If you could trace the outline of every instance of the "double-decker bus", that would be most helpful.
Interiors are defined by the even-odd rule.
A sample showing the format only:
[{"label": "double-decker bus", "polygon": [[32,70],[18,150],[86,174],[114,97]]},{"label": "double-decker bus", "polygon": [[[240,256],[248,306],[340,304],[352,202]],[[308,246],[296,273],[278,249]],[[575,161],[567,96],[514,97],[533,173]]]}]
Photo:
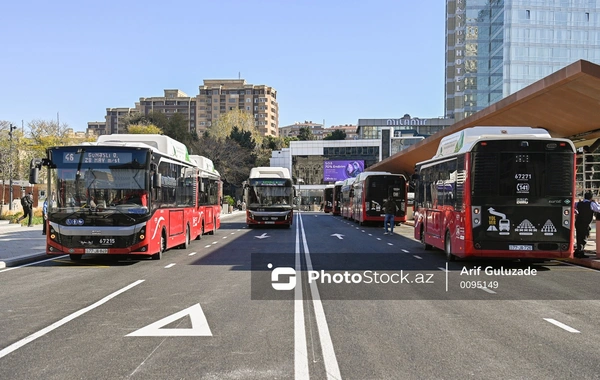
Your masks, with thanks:
[{"label": "double-decker bus", "polygon": [[353,207],[354,191],[352,186],[356,178],[352,177],[344,180],[341,186],[341,214],[343,218],[351,220],[353,219],[352,210],[353,212]]},{"label": "double-decker bus", "polygon": [[383,203],[385,199],[391,198],[395,201],[397,208],[394,218],[394,223],[406,222],[407,195],[408,193],[408,182],[405,176],[401,174],[394,174],[387,172],[364,172],[359,174],[353,184],[354,194],[353,213],[352,211],[353,219],[361,225],[367,222],[375,222],[383,224],[385,215],[383,208]]},{"label": "double-decker bus", "polygon": [[423,243],[426,249],[434,247],[444,250],[448,260],[458,257],[473,257],[539,259],[564,258],[571,257],[573,252],[573,231],[575,191],[575,148],[570,140],[551,137],[547,131],[540,128],[518,127],[472,127],[443,138],[435,156],[416,165],[415,182],[415,209],[418,214],[415,223],[414,236]]},{"label": "double-decker bus", "polygon": [[333,211],[334,203],[334,185],[326,185],[326,186],[323,191],[323,212],[326,213],[330,213]]},{"label": "double-decker bus", "polygon": [[[47,191],[49,195],[46,253],[50,255],[69,254],[72,260],[80,260],[85,254],[129,255],[150,256],[154,259],[161,259],[164,251],[177,246],[187,249],[191,239],[202,237],[203,223],[200,206],[198,201],[200,181],[203,172],[189,157],[185,145],[166,136],[158,135],[134,135],[120,134],[100,136],[97,142],[70,146],[51,147],[47,151],[47,157],[41,160],[32,160],[30,182],[37,183],[41,166],[47,166]],[[219,182],[218,173],[213,172],[215,181]],[[218,184],[217,195],[211,198],[218,204]],[[218,226],[213,224],[212,231]]]},{"label": "double-decker bus", "polygon": [[289,229],[293,222],[293,204],[295,193],[291,177],[288,169],[281,167],[256,167],[251,169],[248,180],[244,184],[244,197],[246,204],[246,222],[249,227],[260,225],[286,225]]},{"label": "double-decker bus", "polygon": [[341,215],[342,195],[341,189],[343,184],[343,181],[337,181],[334,183],[333,198],[333,205],[332,214],[335,215]]}]

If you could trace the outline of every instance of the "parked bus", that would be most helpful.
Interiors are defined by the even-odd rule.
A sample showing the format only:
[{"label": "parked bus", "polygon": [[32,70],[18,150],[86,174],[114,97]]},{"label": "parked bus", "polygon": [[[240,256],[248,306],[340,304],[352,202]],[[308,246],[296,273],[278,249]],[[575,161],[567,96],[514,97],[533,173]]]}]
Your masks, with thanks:
[{"label": "parked bus", "polygon": [[[48,149],[46,159],[32,161],[30,181],[37,182],[42,165],[47,167],[48,220],[46,253],[50,255],[69,254],[72,260],[79,260],[86,254],[129,255],[150,256],[154,259],[161,259],[164,251],[177,246],[187,249],[191,239],[201,238],[203,223],[198,197],[199,179],[204,173],[188,156],[185,145],[166,136],[158,135],[133,135],[121,134],[100,136],[97,142],[70,146],[53,147]],[[212,174],[214,182],[220,182],[215,170]],[[218,221],[212,225],[212,232],[218,227]]]},{"label": "parked bus", "polygon": [[354,193],[353,214],[353,219],[361,225],[367,222],[375,222],[383,224],[385,215],[383,208],[384,199],[391,198],[395,201],[397,208],[394,218],[394,223],[406,222],[407,197],[408,191],[408,183],[406,177],[400,174],[394,174],[387,172],[364,172],[359,174],[353,184]]},{"label": "parked bus", "polygon": [[256,167],[251,169],[248,180],[244,184],[244,197],[246,204],[246,222],[249,227],[257,225],[285,225],[291,228],[293,221],[293,204],[295,193],[290,174],[288,168],[278,167]]},{"label": "parked bus", "polygon": [[573,237],[575,190],[574,170],[575,166],[575,149],[571,140],[552,138],[545,129],[524,127],[473,127],[443,138],[435,156],[431,159],[417,164],[415,176],[415,209],[418,214],[415,223],[414,236],[422,242],[426,249],[434,247],[444,250],[448,260],[458,257],[475,257],[537,259],[566,258],[572,256],[574,244]]},{"label": "parked bus", "polygon": [[333,210],[334,200],[333,195],[334,189],[334,185],[326,185],[325,189],[323,191],[323,211],[326,213],[331,213]]},{"label": "parked bus", "polygon": [[333,205],[332,214],[335,215],[341,215],[342,195],[341,189],[343,184],[343,181],[336,181],[334,185],[333,196]]},{"label": "parked bus", "polygon": [[353,205],[354,191],[352,185],[357,178],[353,177],[344,180],[341,186],[341,214],[343,218],[351,220],[353,219],[352,211],[353,209]]}]

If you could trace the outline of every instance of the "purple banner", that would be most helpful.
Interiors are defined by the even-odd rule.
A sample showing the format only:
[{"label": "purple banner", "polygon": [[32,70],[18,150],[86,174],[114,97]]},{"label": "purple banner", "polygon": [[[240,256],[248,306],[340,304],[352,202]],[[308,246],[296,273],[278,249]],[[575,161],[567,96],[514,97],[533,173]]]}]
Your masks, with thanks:
[{"label": "purple banner", "polygon": [[360,173],[364,171],[364,160],[340,160],[336,161],[324,161],[324,182],[329,182],[342,181],[348,178],[356,177]]}]

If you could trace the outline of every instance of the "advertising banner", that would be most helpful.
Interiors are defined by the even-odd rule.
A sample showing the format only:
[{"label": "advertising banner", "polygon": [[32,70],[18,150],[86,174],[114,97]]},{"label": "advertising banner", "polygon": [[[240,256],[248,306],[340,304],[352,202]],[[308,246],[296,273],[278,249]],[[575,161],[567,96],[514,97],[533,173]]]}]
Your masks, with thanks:
[{"label": "advertising banner", "polygon": [[364,171],[364,160],[338,160],[334,161],[324,161],[324,182],[329,182],[342,181],[346,179],[356,177],[360,173]]}]

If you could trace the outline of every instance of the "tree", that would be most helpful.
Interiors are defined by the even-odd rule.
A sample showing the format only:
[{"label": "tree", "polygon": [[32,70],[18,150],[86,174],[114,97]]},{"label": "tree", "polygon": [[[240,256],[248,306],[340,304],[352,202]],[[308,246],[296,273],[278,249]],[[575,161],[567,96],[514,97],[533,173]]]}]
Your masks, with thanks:
[{"label": "tree", "polygon": [[175,113],[169,118],[168,118],[165,126],[161,128],[164,134],[176,140],[185,144],[190,148],[188,144],[190,140],[197,140],[197,135],[190,132],[189,124],[190,124],[189,120],[181,113]]},{"label": "tree", "polygon": [[133,125],[128,125],[127,128],[127,133],[134,134],[163,134],[163,131],[157,126],[153,124],[135,124]]},{"label": "tree", "polygon": [[239,130],[237,126],[234,126],[229,137],[230,138],[238,143],[242,147],[247,148],[251,150],[254,150],[256,146],[256,143],[252,136],[251,131],[243,131]]},{"label": "tree", "polygon": [[327,135],[327,136],[322,139],[324,140],[345,140],[347,135],[346,136],[346,132],[342,130],[337,129],[335,130]]},{"label": "tree", "polygon": [[235,127],[244,132],[248,131],[251,133],[252,137],[258,146],[262,145],[263,136],[255,125],[254,119],[251,114],[239,109],[235,109],[221,115],[207,130],[209,135],[218,139],[223,140],[230,136],[233,129]]},{"label": "tree", "polygon": [[312,131],[309,127],[301,127],[299,130],[298,136],[298,140],[301,141],[306,141],[313,140],[314,138]]}]

